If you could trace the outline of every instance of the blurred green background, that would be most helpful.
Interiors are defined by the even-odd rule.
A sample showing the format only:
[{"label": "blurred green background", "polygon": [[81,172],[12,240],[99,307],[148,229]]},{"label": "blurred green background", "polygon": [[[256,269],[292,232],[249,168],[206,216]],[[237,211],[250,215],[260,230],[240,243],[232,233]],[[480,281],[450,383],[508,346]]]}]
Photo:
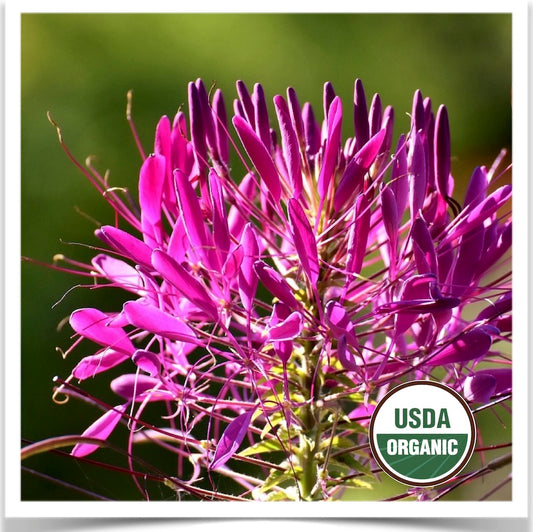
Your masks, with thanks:
[{"label": "blurred green background", "polygon": [[[309,100],[320,118],[322,110],[322,85],[329,80],[343,100],[346,114],[345,134],[351,133],[350,105],[355,77],[362,78],[369,103],[374,92],[379,92],[385,105],[393,104],[396,114],[395,134],[407,131],[413,92],[418,89],[432,98],[435,110],[441,102],[448,106],[452,135],[452,169],[460,191],[475,165],[490,164],[502,147],[511,148],[511,15],[499,14],[23,14],[22,19],[22,254],[48,263],[57,252],[82,260],[91,259],[92,251],[66,242],[95,243],[93,218],[101,223],[112,223],[112,212],[60,149],[55,131],[45,117],[48,110],[61,126],[67,146],[82,163],[87,155],[96,155],[95,164],[100,170],[110,169],[110,184],[135,189],[140,160],[125,118],[126,92],[134,90],[133,114],[145,150],[152,150],[154,128],[161,114],[172,115],[187,102],[187,82],[202,76],[208,88],[213,82],[223,89],[229,112],[235,93],[235,80],[242,79],[251,87],[261,81],[269,100],[290,85],[296,89],[301,103]],[[52,377],[67,377],[74,363],[90,349],[84,345],[65,362],[54,347],[67,348],[70,344],[68,326],[58,331],[57,325],[76,308],[96,305],[105,310],[115,309],[119,296],[107,291],[73,290],[57,306],[53,305],[81,279],[23,262],[22,273],[22,437],[32,441],[56,435],[81,433],[98,414],[92,407],[72,401],[61,407],[51,401]],[[96,474],[68,459],[48,455],[30,460],[24,465],[46,474],[80,484],[111,498],[129,498],[138,496],[130,480],[116,475]],[[24,472],[22,498],[27,499],[68,499],[82,496]],[[510,441],[510,418],[500,411],[508,428],[502,432],[494,415],[487,422],[495,425],[496,443]],[[377,490],[371,497],[389,496],[404,490],[400,485],[384,480],[383,491]],[[453,495],[467,499],[488,491],[488,483]],[[105,400],[115,400],[107,388],[98,392]],[[96,391],[105,378],[88,383],[90,390]],[[495,498],[510,497],[510,489],[496,494]]]}]

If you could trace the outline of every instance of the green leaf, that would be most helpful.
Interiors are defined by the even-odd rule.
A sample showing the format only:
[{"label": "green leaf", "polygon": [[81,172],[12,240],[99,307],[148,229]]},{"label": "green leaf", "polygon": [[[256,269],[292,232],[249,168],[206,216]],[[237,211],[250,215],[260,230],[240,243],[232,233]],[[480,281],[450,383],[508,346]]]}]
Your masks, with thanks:
[{"label": "green leaf", "polygon": [[252,446],[245,449],[238,454],[241,456],[250,456],[255,454],[270,453],[270,452],[283,451],[282,444],[276,439],[271,439],[258,442]]}]

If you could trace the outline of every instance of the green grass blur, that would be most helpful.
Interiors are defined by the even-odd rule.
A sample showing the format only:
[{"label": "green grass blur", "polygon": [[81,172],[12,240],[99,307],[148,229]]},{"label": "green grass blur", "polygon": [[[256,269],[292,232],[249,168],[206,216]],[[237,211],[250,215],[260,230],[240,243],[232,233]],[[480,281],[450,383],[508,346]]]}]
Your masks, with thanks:
[{"label": "green grass blur", "polygon": [[[323,83],[331,80],[345,107],[345,135],[351,130],[350,105],[355,77],[363,79],[368,101],[378,91],[385,105],[393,104],[396,114],[395,134],[408,129],[412,97],[416,88],[432,98],[435,108],[441,103],[448,105],[452,134],[453,171],[460,191],[475,165],[490,164],[502,147],[511,148],[511,16],[495,14],[388,15],[384,14],[28,14],[22,15],[22,255],[49,262],[57,252],[82,260],[92,257],[90,250],[67,242],[95,244],[93,219],[101,223],[113,223],[113,214],[61,150],[55,131],[45,117],[48,110],[61,126],[67,146],[82,163],[87,155],[96,155],[95,165],[103,171],[110,168],[110,184],[135,189],[140,160],[125,118],[126,92],[134,90],[133,114],[145,150],[151,151],[154,127],[162,114],[172,115],[187,102],[187,82],[202,77],[208,87],[212,84],[222,88],[229,108],[235,95],[235,80],[242,79],[250,86],[261,81],[269,100],[289,86],[295,87],[301,103],[310,101],[320,117]],[[91,348],[84,344],[64,362],[54,347],[69,348],[69,326],[57,331],[57,325],[77,307],[90,306],[113,310],[121,299],[110,291],[77,289],[61,297],[81,279],[24,262],[22,266],[22,437],[32,441],[60,434],[79,434],[98,415],[90,406],[74,402],[59,407],[51,401],[52,378],[56,375],[67,377],[75,362]],[[70,460],[45,455],[25,465],[55,477],[86,482],[88,488],[113,498],[131,498],[137,496],[130,480],[120,476],[100,474],[88,482],[88,471]],[[80,497],[71,491],[24,473],[22,493],[23,499],[67,499]],[[108,401],[115,401],[101,377],[87,385]],[[387,497],[392,488],[385,483],[384,491],[375,490],[371,497]]]}]

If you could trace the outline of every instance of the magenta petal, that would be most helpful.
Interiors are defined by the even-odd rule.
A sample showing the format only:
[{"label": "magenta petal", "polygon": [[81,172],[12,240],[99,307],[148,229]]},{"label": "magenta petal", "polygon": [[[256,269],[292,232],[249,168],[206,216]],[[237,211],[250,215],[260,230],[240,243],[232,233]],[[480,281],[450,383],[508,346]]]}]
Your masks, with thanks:
[{"label": "magenta petal", "polygon": [[122,288],[131,292],[138,293],[143,289],[142,278],[137,270],[125,262],[105,254],[99,254],[92,259],[92,264],[94,268],[108,279]]},{"label": "magenta petal", "polygon": [[72,328],[80,335],[105,347],[109,347],[128,355],[132,354],[135,349],[132,343],[123,329],[118,327],[110,327],[106,325],[111,317],[97,309],[91,308],[77,309],[71,314],[69,322]]},{"label": "magenta petal", "polygon": [[359,275],[361,271],[367,249],[367,244],[370,226],[371,215],[369,202],[366,195],[362,194],[356,199],[355,214],[355,220],[350,228],[348,238],[346,269],[348,273]]},{"label": "magenta petal", "polygon": [[395,195],[398,211],[398,218],[401,219],[407,204],[409,193],[409,186],[407,172],[407,153],[405,135],[401,134],[398,140],[397,146],[392,165],[390,186]]},{"label": "magenta petal", "polygon": [[470,205],[473,207],[479,204],[486,196],[488,185],[488,179],[487,172],[485,167],[476,167],[473,172],[469,182],[467,190],[465,194],[464,205],[465,208]]},{"label": "magenta petal", "polygon": [[209,247],[209,242],[207,237],[205,225],[198,197],[188,179],[180,170],[174,170],[174,176],[177,196],[181,212],[182,221],[190,243],[193,249],[198,250],[200,256],[205,256]]},{"label": "magenta petal", "polygon": [[450,141],[450,131],[447,110],[445,106],[441,105],[438,110],[435,122],[434,149],[434,165],[437,188],[443,198],[447,198],[449,195],[450,157],[451,152]]},{"label": "magenta petal", "polygon": [[141,370],[146,372],[152,377],[153,377],[159,374],[161,370],[161,363],[157,354],[141,349],[137,349],[134,353],[132,357],[132,362],[138,366]]},{"label": "magenta petal", "polygon": [[238,281],[239,291],[244,308],[249,312],[252,307],[257,287],[258,280],[254,270],[254,263],[259,259],[259,248],[253,225],[249,223],[245,227],[241,240],[241,244],[244,254],[239,273]]},{"label": "magenta petal", "polygon": [[297,136],[292,124],[288,106],[284,99],[278,95],[274,97],[274,102],[279,123],[283,146],[283,154],[288,171],[290,180],[292,186],[294,198],[299,199],[302,191],[302,175],[300,161],[300,154],[298,140]]},{"label": "magenta petal", "polygon": [[382,129],[360,148],[346,167],[335,193],[334,204],[335,210],[339,211],[342,207],[362,187],[363,177],[370,168],[380,151],[387,132],[387,129]]},{"label": "magenta petal", "polygon": [[315,236],[305,213],[298,200],[291,198],[288,205],[289,218],[294,244],[302,265],[304,271],[312,284],[315,285],[318,281],[320,270],[317,247]]},{"label": "magenta petal", "polygon": [[294,130],[296,133],[299,142],[301,146],[305,147],[304,140],[304,125],[301,108],[295,91],[291,86],[287,90],[287,97],[289,108],[291,118]]},{"label": "magenta petal", "polygon": [[360,149],[368,140],[370,137],[367,105],[365,93],[363,85],[360,79],[356,79],[354,86],[354,123],[356,142],[356,149]]},{"label": "magenta petal", "polygon": [[151,248],[143,242],[124,231],[115,227],[106,225],[102,227],[95,232],[96,236],[108,244],[125,257],[132,259],[136,263],[150,267]]},{"label": "magenta petal", "polygon": [[482,328],[478,327],[462,334],[454,341],[442,349],[438,354],[427,359],[424,363],[429,366],[435,366],[453,363],[463,363],[484,356],[489,350],[492,344],[491,336]]},{"label": "magenta petal", "polygon": [[285,364],[289,361],[293,351],[293,342],[290,340],[286,341],[277,341],[273,342],[274,350],[281,361]]},{"label": "magenta petal", "polygon": [[292,309],[299,308],[300,305],[294,296],[291,288],[278,272],[260,260],[254,263],[254,268],[255,272],[267,290],[275,297],[286,304]]},{"label": "magenta petal", "polygon": [[121,352],[110,349],[107,349],[98,354],[88,356],[83,358],[75,367],[72,372],[73,376],[80,381],[93,377],[98,374],[106,371],[116,366],[129,358],[128,356]]},{"label": "magenta petal", "polygon": [[206,167],[207,155],[207,151],[202,106],[198,89],[194,82],[190,82],[188,86],[188,94],[189,112],[191,139],[194,146],[193,155],[196,162],[199,173],[203,173]]},{"label": "magenta petal", "polygon": [[408,168],[410,187],[409,200],[411,215],[411,219],[416,219],[419,210],[423,207],[426,194],[427,180],[427,175],[426,156],[422,139],[420,134],[416,133],[411,140],[408,156]]},{"label": "magenta petal", "polygon": [[316,154],[320,148],[320,128],[315,119],[312,107],[307,101],[303,106],[302,111],[302,117],[304,125],[304,129],[307,152],[311,155]]},{"label": "magenta petal", "polygon": [[152,253],[152,262],[155,269],[180,292],[180,294],[206,313],[215,321],[218,319],[218,309],[210,297],[205,287],[182,266],[173,259],[166,253],[157,249]]},{"label": "magenta petal", "polygon": [[125,374],[116,378],[111,382],[110,386],[114,393],[128,400],[134,400],[138,402],[142,401],[148,398],[149,401],[153,401],[170,400],[175,399],[169,391],[160,388],[161,380],[140,374]]},{"label": "magenta petal", "polygon": [[153,154],[146,158],[140,170],[139,187],[139,201],[141,209],[141,220],[144,233],[146,229],[150,230],[153,226],[157,226],[161,221],[161,208],[163,188],[166,175],[166,163],[165,156]]},{"label": "magenta petal", "polygon": [[467,400],[475,402],[480,402],[484,403],[488,402],[495,391],[497,382],[495,377],[490,374],[479,374],[477,373],[466,378],[464,384],[464,395]]},{"label": "magenta petal", "polygon": [[490,368],[488,369],[480,370],[469,376],[465,379],[464,386],[464,392],[466,400],[485,403],[489,401],[492,395],[503,393],[512,389],[512,368]]},{"label": "magenta petal", "polygon": [[243,440],[248,430],[255,408],[241,414],[231,421],[224,431],[218,443],[212,460],[208,469],[213,470],[222,466],[235,454]]},{"label": "magenta petal", "polygon": [[415,92],[413,99],[411,118],[411,129],[417,132],[423,130],[425,125],[425,114],[423,97],[421,91],[417,89]]},{"label": "magenta petal", "polygon": [[[120,420],[128,405],[128,404],[115,406],[112,410],[107,411],[104,415],[99,418],[85,430],[81,436],[83,437],[92,438],[103,440],[107,440],[107,439],[113,431]],[[79,457],[83,457],[89,455],[98,449],[98,445],[80,443],[75,445],[71,453],[72,456]]]},{"label": "magenta petal", "polygon": [[381,207],[383,223],[389,242],[389,257],[390,263],[392,270],[391,275],[395,269],[394,266],[396,259],[398,240],[398,234],[399,224],[397,207],[394,195],[390,187],[386,186],[381,190]]},{"label": "magenta petal", "polygon": [[271,341],[277,341],[290,340],[295,338],[301,334],[303,327],[303,315],[299,312],[295,311],[289,315],[286,319],[270,327],[267,333],[268,339]]},{"label": "magenta petal", "polygon": [[254,86],[254,90],[252,96],[252,101],[254,108],[255,129],[257,134],[267,149],[267,151],[270,151],[271,141],[271,133],[269,121],[268,112],[266,101],[263,88],[261,84],[257,83]]},{"label": "magenta petal", "polygon": [[332,180],[338,157],[341,146],[342,120],[342,104],[339,97],[335,97],[332,102],[328,112],[327,138],[324,157],[320,172],[317,185],[318,193],[320,198],[324,199],[329,189],[329,185]]},{"label": "magenta petal", "polygon": [[210,194],[213,210],[213,236],[215,245],[222,257],[225,257],[230,247],[230,237],[224,200],[222,187],[220,183],[220,178],[214,170],[210,170],[209,175]]},{"label": "magenta petal", "polygon": [[412,224],[411,235],[413,243],[413,248],[414,256],[417,268],[419,274],[424,274],[428,273],[437,274],[437,259],[434,244],[427,225],[422,218],[417,217]]},{"label": "magenta petal", "polygon": [[358,367],[354,356],[348,348],[347,343],[347,339],[345,335],[343,335],[338,339],[337,346],[337,357],[339,361],[344,368],[349,371],[357,371]]},{"label": "magenta petal", "polygon": [[463,295],[469,287],[477,272],[477,265],[483,249],[485,230],[483,225],[479,225],[466,234],[461,237],[461,241],[455,264],[453,270],[452,280],[448,282],[450,295],[455,297],[459,297]]},{"label": "magenta petal", "polygon": [[512,307],[512,292],[508,292],[493,303],[489,305],[479,313],[475,321],[487,320],[491,320],[504,314],[511,311]]},{"label": "magenta petal", "polygon": [[176,317],[161,310],[140,300],[138,301],[131,301],[124,304],[123,309],[131,325],[168,339],[172,340],[192,343],[197,344],[198,342],[191,328]]},{"label": "magenta petal", "polygon": [[237,115],[233,119],[233,124],[244,147],[261,178],[263,179],[272,196],[275,203],[279,203],[282,191],[279,176],[275,165],[267,149],[261,140],[247,122]]},{"label": "magenta petal", "polygon": [[227,131],[227,118],[225,105],[221,89],[216,89],[213,99],[212,107],[214,116],[214,122],[218,154],[222,162],[227,163],[229,159],[229,135]]}]

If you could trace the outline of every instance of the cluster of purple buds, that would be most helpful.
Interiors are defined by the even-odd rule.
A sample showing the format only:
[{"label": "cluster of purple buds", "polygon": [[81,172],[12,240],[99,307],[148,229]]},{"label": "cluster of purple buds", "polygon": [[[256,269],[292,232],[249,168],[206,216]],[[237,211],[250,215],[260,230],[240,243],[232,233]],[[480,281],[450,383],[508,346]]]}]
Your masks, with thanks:
[{"label": "cluster of purple buds", "polygon": [[[463,199],[454,198],[448,113],[444,105],[434,111],[430,100],[417,91],[413,99],[410,129],[393,143],[394,111],[375,94],[369,106],[360,79],[355,82],[353,112],[347,113],[330,83],[324,84],[322,121],[308,102],[301,106],[293,89],[273,98],[275,117],[269,117],[264,89],[257,83],[252,92],[239,80],[230,121],[220,89],[209,95],[201,79],[188,86],[188,117],[180,110],[172,121],[164,115],[157,124],[153,152],[146,156],[130,121],[143,161],[140,171],[137,206],[93,167],[81,168],[116,213],[115,223],[97,228],[98,253],[88,265],[61,256],[69,269],[93,279],[93,288],[120,287],[128,300],[118,309],[81,308],[70,315],[76,345],[92,352],[77,362],[69,378],[59,381],[55,394],[80,395],[79,382],[105,378],[104,372],[118,366],[124,373],[109,383],[118,398],[83,434],[71,455],[82,458],[97,450],[122,425],[128,432],[129,466],[135,483],[135,448],[149,443],[175,455],[177,467],[163,480],[183,497],[274,500],[321,500],[341,497],[347,487],[369,487],[378,473],[369,450],[366,428],[376,402],[396,384],[410,380],[437,379],[457,390],[474,406],[511,396],[510,355],[512,293],[509,260],[512,226],[510,210],[511,185],[499,185],[501,155],[492,167],[474,169]],[[228,477],[234,485],[230,493],[218,492],[218,476]],[[154,407],[159,407],[159,423],[153,423]],[[353,134],[343,142],[342,126]],[[211,480],[211,490],[200,484],[205,477]]]}]

